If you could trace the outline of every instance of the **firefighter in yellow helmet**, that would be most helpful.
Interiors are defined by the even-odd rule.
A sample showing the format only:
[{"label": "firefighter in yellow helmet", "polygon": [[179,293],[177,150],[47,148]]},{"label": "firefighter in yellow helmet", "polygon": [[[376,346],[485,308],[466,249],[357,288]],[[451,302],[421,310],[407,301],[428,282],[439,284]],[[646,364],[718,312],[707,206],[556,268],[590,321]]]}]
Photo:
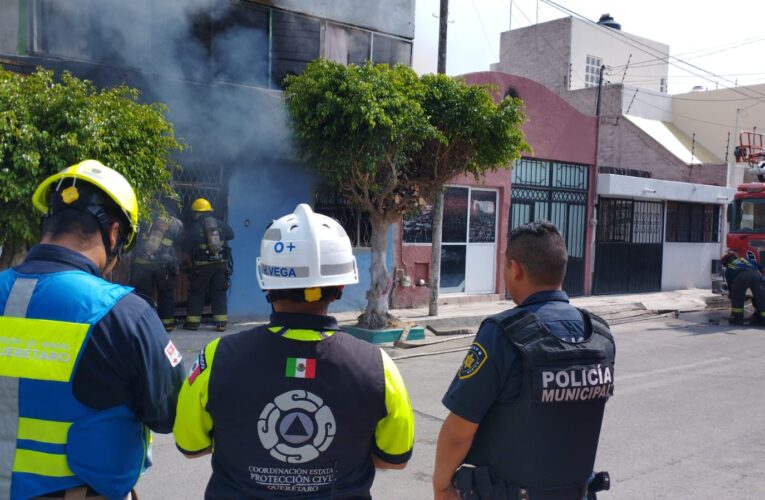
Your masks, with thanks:
[{"label": "firefighter in yellow helmet", "polygon": [[0,429],[14,429],[11,434],[0,431],[0,439],[11,445],[0,447],[0,498],[15,500],[41,497],[126,498],[148,464],[150,429],[164,434],[170,431],[174,422],[177,395],[184,377],[181,356],[167,336],[154,309],[127,287],[106,282],[101,276],[112,269],[120,254],[135,242],[138,229],[138,204],[132,187],[122,175],[96,161],[89,159],[46,178],[33,195],[33,205],[44,214],[41,243],[31,248],[23,263],[0,274],[0,351],[6,352],[0,367]]},{"label": "firefighter in yellow helmet", "polygon": [[132,253],[130,277],[130,285],[134,287],[138,293],[150,297],[156,296],[158,311],[161,320],[167,332],[173,331],[175,324],[175,291],[179,265],[176,254],[176,244],[181,236],[183,228],[183,224],[177,216],[178,207],[174,200],[166,199],[164,202],[166,213],[154,213],[150,224],[145,224],[138,238],[138,242],[135,249]]},{"label": "firefighter in yellow helmet", "polygon": [[189,330],[197,330],[201,322],[205,299],[209,292],[213,318],[217,331],[224,331],[228,322],[227,309],[227,291],[230,286],[230,279],[233,268],[232,254],[227,242],[234,238],[234,233],[230,226],[213,216],[213,208],[209,201],[200,197],[191,204],[193,218],[184,237],[184,249],[191,259],[190,287],[187,305],[187,314],[183,328]]}]

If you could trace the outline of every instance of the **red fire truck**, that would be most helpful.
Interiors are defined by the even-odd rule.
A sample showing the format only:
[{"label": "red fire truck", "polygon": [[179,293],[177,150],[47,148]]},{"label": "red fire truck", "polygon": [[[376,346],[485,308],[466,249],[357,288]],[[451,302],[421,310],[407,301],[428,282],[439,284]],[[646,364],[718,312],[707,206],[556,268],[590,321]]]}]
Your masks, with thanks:
[{"label": "red fire truck", "polygon": [[[727,248],[734,250],[741,257],[747,256],[755,259],[761,263],[765,263],[765,146],[763,142],[763,134],[752,132],[740,132],[740,146],[736,148],[736,161],[746,161],[752,167],[745,175],[744,181],[752,181],[738,185],[734,198],[728,208],[727,218],[728,222],[728,233],[726,241]],[[725,292],[725,284],[721,277],[713,281],[713,289]]]}]

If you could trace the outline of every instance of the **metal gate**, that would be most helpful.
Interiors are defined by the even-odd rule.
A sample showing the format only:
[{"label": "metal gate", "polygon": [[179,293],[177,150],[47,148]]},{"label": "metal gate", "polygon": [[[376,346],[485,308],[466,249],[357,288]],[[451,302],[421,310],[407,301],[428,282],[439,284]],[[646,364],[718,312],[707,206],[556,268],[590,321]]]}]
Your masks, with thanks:
[{"label": "metal gate", "polygon": [[598,205],[598,224],[596,234],[596,244],[593,289],[593,294],[608,294],[659,291],[661,287],[663,248],[663,203],[631,200],[627,199],[600,198]]},{"label": "metal gate", "polygon": [[563,284],[563,289],[571,296],[583,295],[584,291],[585,265],[585,247],[588,191],[588,166],[584,165],[544,161],[524,158],[516,162],[512,171],[510,230],[528,222],[541,219],[546,219],[554,223],[566,240],[569,255],[566,275]]}]

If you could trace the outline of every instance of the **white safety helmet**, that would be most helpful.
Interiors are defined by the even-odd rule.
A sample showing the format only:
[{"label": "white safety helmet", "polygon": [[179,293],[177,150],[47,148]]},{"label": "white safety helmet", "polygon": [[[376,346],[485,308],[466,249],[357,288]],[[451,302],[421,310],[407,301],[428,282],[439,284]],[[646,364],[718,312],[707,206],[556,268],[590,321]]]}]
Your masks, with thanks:
[{"label": "white safety helmet", "polygon": [[314,213],[308,204],[299,204],[293,213],[275,220],[267,229],[262,240],[260,255],[257,259],[257,273],[260,286],[263,290],[308,289],[339,286],[358,283],[358,271],[350,240],[344,229],[336,220],[321,214]]}]

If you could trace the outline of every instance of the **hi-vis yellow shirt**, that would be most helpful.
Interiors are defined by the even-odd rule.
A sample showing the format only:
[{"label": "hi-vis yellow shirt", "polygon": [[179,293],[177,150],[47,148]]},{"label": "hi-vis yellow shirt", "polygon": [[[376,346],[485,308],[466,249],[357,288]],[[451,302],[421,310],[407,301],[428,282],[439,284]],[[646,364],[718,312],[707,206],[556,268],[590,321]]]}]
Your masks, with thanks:
[{"label": "hi-vis yellow shirt", "polygon": [[[188,456],[210,450],[217,453],[214,437],[216,423],[208,408],[210,397],[210,379],[216,376],[216,366],[221,339],[216,339],[205,347],[189,371],[189,377],[184,383],[179,396],[175,425],[173,431],[178,448]],[[414,418],[406,386],[394,362],[382,349],[376,348],[381,359],[382,371],[381,390],[384,394],[384,407],[380,418],[374,427],[374,443],[372,454],[384,461],[392,463],[405,463],[411,456],[414,438]],[[256,336],[268,334],[286,339],[317,344],[333,335],[335,331],[322,331],[299,329],[286,330],[281,327],[271,326],[267,329],[263,327],[256,330],[237,334],[250,336],[253,348],[257,350]],[[309,379],[313,377],[320,378],[323,373],[323,364],[331,361],[302,358],[298,356],[287,356],[280,377]],[[248,398],[247,388],[257,384],[267,387],[275,381],[264,374],[262,378],[247,380],[235,380],[226,384],[242,384],[241,397]],[[241,433],[258,433],[259,419],[263,415],[253,414],[247,429],[241,429]],[[344,380],[333,380],[331,384],[343,393]],[[311,419],[300,418],[300,425],[312,430]],[[311,391],[310,381],[304,381],[307,392]],[[273,450],[284,450],[277,444]],[[268,445],[264,440],[262,432],[260,442]],[[271,456],[277,456],[280,452],[274,451]],[[282,411],[282,420],[286,419]]]}]

